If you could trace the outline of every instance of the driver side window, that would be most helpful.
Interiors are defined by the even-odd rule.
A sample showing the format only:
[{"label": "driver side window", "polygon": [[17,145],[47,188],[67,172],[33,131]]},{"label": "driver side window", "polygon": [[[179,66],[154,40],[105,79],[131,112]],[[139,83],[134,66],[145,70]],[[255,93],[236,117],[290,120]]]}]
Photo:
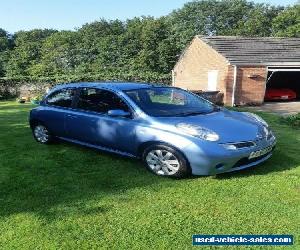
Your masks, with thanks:
[{"label": "driver side window", "polygon": [[96,112],[101,113],[106,113],[110,110],[119,109],[126,111],[127,113],[129,110],[128,106],[114,93],[110,91],[93,88],[82,88],[80,91],[77,107],[79,109]]}]

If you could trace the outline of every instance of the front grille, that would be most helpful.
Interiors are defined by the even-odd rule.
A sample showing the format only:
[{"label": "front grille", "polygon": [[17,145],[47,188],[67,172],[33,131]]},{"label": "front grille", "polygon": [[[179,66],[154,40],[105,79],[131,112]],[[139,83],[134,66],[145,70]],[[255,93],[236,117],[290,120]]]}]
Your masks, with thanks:
[{"label": "front grille", "polygon": [[267,140],[270,140],[274,138],[274,135],[272,131],[270,131],[267,136]]},{"label": "front grille", "polygon": [[242,166],[247,165],[260,160],[262,159],[274,151],[275,147],[273,147],[272,151],[268,153],[258,157],[251,159],[250,159],[247,157],[245,157],[241,159],[237,162],[236,162],[232,168],[237,168]]},{"label": "front grille", "polygon": [[246,141],[244,142],[227,143],[222,145],[226,148],[235,149],[249,148],[250,147],[256,146],[256,143],[252,141]]}]

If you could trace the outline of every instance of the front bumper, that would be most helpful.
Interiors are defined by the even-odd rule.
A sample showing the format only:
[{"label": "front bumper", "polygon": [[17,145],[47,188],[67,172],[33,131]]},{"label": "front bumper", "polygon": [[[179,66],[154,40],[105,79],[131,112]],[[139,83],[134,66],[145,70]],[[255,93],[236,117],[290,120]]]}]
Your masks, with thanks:
[{"label": "front bumper", "polygon": [[[270,158],[274,149],[276,145],[276,139],[274,136],[271,140],[263,139],[256,142],[256,146],[251,147],[247,148],[234,150],[226,149],[221,145],[216,143],[207,143],[203,145],[198,145],[194,143],[185,148],[184,152],[190,164],[192,170],[192,174],[197,175],[213,175],[240,170],[254,166],[263,162]],[[270,147],[270,151],[264,154],[254,158],[249,159],[250,153],[261,150]]]}]

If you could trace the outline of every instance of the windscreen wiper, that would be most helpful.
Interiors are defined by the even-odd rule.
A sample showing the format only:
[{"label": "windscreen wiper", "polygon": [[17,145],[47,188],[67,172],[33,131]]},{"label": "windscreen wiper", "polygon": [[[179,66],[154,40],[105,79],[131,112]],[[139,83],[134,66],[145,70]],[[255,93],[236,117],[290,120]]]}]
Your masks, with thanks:
[{"label": "windscreen wiper", "polygon": [[180,113],[173,116],[191,116],[196,115],[207,114],[207,112],[203,112],[197,111],[199,112],[192,112]]}]

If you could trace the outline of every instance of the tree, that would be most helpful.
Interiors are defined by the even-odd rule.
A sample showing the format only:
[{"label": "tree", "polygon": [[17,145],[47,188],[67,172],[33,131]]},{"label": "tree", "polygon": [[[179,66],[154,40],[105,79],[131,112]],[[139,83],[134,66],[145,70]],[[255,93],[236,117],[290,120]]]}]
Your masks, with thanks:
[{"label": "tree", "polygon": [[36,29],[29,31],[21,31],[16,33],[13,38],[14,40],[14,49],[10,52],[9,60],[6,67],[7,71],[7,75],[12,77],[21,76],[26,76],[30,75],[30,68],[39,61],[41,57],[40,52],[42,46],[42,42],[49,36],[57,31],[45,29],[45,30]]},{"label": "tree", "polygon": [[79,76],[74,79],[84,79],[86,75],[90,80],[99,78],[110,79],[127,79],[138,74],[138,79],[149,80],[153,75],[155,79],[164,79],[165,75],[169,75],[182,51],[195,35],[266,36],[276,35],[281,36],[299,37],[300,31],[299,23],[300,13],[299,5],[284,7],[260,4],[245,0],[195,0],[186,4],[180,9],[176,10],[164,17],[158,18],[142,16],[130,19],[123,22],[119,20],[100,20],[86,24],[74,31],[59,31],[44,29],[17,32],[12,38],[6,31],[0,29],[0,76],[17,77],[48,77],[57,79],[60,77]]},{"label": "tree", "polygon": [[296,4],[295,6],[289,7],[283,11],[276,17],[274,19],[272,24],[273,34],[274,36],[291,37],[300,37],[300,4]]},{"label": "tree", "polygon": [[225,0],[221,1],[213,0],[205,0],[201,1],[195,1],[185,4],[184,7],[174,12],[169,15],[169,25],[173,32],[174,40],[177,40],[177,46],[181,51],[186,45],[196,35],[203,35],[207,36],[214,35],[229,35],[258,36],[269,36],[271,33],[271,25],[273,18],[284,8],[261,4],[257,4],[243,0]]},{"label": "tree", "polygon": [[231,35],[233,34],[232,30],[236,28],[240,20],[247,15],[253,4],[242,0],[228,0],[224,1],[210,0],[205,0],[201,1],[195,1],[185,4],[184,7],[171,13],[169,17],[169,24],[173,33],[176,38],[179,49],[183,49],[190,40],[196,35]]},{"label": "tree", "polygon": [[102,50],[101,46],[98,46],[101,40],[105,39],[109,36],[118,36],[124,33],[124,25],[121,21],[117,20],[111,21],[107,21],[103,19],[84,25],[78,30],[78,41],[80,44],[82,59],[82,64],[88,64],[92,63],[96,60],[97,56]]},{"label": "tree", "polygon": [[155,20],[153,17],[148,19],[144,21],[140,39],[141,41],[141,49],[137,55],[136,66],[139,69],[147,71],[153,71],[160,72],[160,67],[158,63],[160,55],[158,49],[163,40],[167,38],[166,27],[163,21],[159,19]]},{"label": "tree", "polygon": [[5,74],[5,66],[7,63],[9,55],[10,50],[12,46],[12,42],[9,35],[5,30],[1,29],[0,30],[0,77],[3,77]]},{"label": "tree", "polygon": [[271,36],[272,32],[272,24],[273,20],[284,8],[280,6],[278,7],[262,4],[257,4],[251,9],[246,17],[239,21],[237,29],[235,33],[235,35],[264,37]]},{"label": "tree", "polygon": [[78,33],[71,31],[62,31],[60,32],[56,32],[49,36],[44,40],[40,49],[40,61],[36,64],[32,65],[29,69],[30,75],[37,76],[53,76],[69,74],[74,73],[75,68],[81,63],[80,53],[78,49],[79,48]]}]

